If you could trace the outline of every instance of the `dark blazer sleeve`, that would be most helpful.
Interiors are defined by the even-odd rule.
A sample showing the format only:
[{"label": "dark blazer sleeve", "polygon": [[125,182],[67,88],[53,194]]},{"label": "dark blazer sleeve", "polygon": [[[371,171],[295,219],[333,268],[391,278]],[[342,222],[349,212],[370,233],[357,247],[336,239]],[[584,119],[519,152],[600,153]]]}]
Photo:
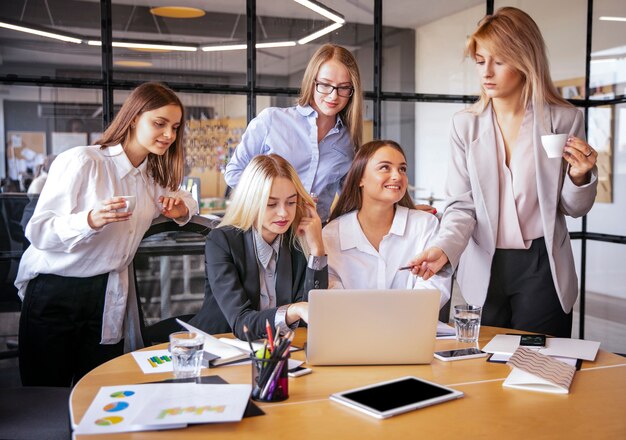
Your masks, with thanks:
[{"label": "dark blazer sleeve", "polygon": [[227,332],[232,331],[239,339],[246,339],[243,330],[244,323],[250,329],[251,337],[257,339],[265,336],[265,323],[266,319],[273,323],[276,312],[276,308],[259,311],[260,289],[258,268],[255,255],[248,250],[254,250],[246,242],[252,238],[249,234],[238,229],[229,227],[215,229],[210,233],[206,243],[205,256],[206,267],[205,296],[204,302],[200,312],[189,322],[193,325],[199,324],[199,328],[210,333]]}]

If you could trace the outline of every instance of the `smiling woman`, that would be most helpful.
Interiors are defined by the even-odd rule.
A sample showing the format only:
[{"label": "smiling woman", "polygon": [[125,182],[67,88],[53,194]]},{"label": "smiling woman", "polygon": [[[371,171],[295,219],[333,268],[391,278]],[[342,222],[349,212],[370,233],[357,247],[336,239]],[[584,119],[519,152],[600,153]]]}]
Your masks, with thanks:
[{"label": "smiling woman", "polygon": [[399,270],[414,253],[415,247],[423,249],[437,232],[438,221],[434,215],[416,209],[407,190],[408,185],[406,157],[400,145],[390,140],[379,140],[364,144],[357,154],[347,175],[343,190],[331,215],[329,224],[323,229],[324,246],[328,255],[329,271],[329,284],[331,288],[362,289],[404,289],[433,288],[441,291],[440,306],[444,305],[450,297],[448,273],[444,273],[428,281],[424,281],[405,270]]}]

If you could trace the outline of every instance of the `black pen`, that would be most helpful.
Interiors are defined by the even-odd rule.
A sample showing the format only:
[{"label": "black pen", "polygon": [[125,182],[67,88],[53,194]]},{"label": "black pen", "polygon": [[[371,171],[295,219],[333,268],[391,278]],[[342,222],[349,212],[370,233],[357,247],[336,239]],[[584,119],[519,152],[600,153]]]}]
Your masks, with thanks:
[{"label": "black pen", "polygon": [[403,266],[398,269],[398,271],[406,270],[410,270],[414,267],[416,266]]}]

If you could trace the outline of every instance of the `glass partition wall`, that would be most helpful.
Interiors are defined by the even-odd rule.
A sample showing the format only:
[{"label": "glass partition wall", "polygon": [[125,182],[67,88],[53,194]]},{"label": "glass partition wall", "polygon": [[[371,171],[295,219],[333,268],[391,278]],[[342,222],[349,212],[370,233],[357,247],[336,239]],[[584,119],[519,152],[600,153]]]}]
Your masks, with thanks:
[{"label": "glass partition wall", "polygon": [[0,175],[23,186],[42,157],[68,147],[92,142],[108,123],[130,89],[147,80],[165,81],[178,92],[189,110],[187,155],[188,175],[200,179],[201,199],[211,205],[225,194],[221,172],[248,121],[267,106],[293,106],[298,96],[302,74],[313,51],[328,41],[351,49],[359,63],[365,92],[365,139],[392,138],[405,148],[410,164],[409,176],[415,199],[442,209],[443,187],[447,166],[448,127],[452,114],[474,101],[479,87],[472,63],[463,58],[464,40],[484,14],[503,6],[516,6],[528,12],[540,26],[548,47],[553,79],[562,95],[585,111],[589,141],[599,152],[600,183],[598,198],[587,218],[568,220],[582,293],[576,307],[574,336],[601,340],[605,349],[626,353],[626,290],[616,287],[626,285],[621,256],[626,248],[625,210],[626,150],[626,4],[618,0],[476,0],[431,2],[426,0],[280,0],[179,1],[157,0],[18,0],[0,3]]}]

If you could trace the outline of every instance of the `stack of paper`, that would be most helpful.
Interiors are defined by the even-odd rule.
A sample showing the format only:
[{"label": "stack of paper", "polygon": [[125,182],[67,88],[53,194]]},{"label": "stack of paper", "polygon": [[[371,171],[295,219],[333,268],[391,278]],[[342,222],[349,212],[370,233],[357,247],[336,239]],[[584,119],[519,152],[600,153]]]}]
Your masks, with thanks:
[{"label": "stack of paper", "polygon": [[512,371],[502,385],[506,387],[552,393],[565,394],[569,393],[569,389],[575,373],[575,367],[532,350],[524,347],[519,347],[511,357],[507,364],[512,367]]},{"label": "stack of paper", "polygon": [[175,384],[150,384],[107,386],[101,388],[79,424],[75,429],[75,434],[108,434],[125,432],[182,428],[190,424],[228,422],[241,421],[251,393],[251,385],[210,385],[190,383],[177,383]]}]

